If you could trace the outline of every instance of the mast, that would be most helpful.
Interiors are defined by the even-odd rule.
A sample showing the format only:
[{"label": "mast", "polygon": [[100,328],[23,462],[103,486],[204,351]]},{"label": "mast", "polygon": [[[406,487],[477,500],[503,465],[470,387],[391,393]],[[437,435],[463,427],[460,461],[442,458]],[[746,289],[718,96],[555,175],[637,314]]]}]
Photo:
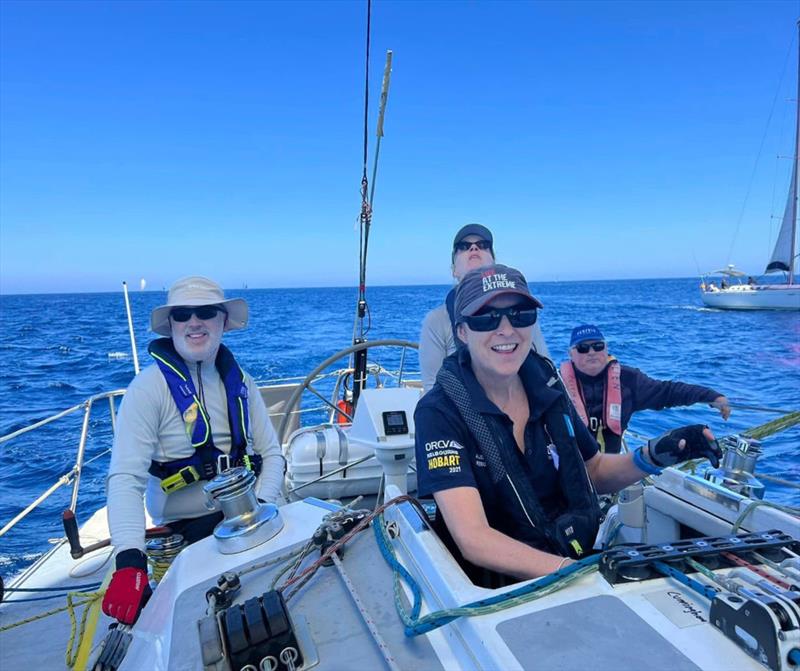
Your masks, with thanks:
[{"label": "mast", "polygon": [[794,160],[795,162],[793,174],[795,178],[795,192],[793,201],[792,224],[789,251],[789,272],[788,285],[794,284],[795,261],[797,222],[798,196],[797,182],[798,172],[798,162],[800,159],[800,19],[797,23],[798,33],[798,65],[797,88],[796,113],[796,127]]}]

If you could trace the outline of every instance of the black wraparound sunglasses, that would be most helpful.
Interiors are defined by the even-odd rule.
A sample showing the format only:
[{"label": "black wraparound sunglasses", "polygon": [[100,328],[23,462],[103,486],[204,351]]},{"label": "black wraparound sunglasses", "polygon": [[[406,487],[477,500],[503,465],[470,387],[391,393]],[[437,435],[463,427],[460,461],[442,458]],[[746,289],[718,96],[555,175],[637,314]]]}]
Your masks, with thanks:
[{"label": "black wraparound sunglasses", "polygon": [[471,330],[483,332],[494,330],[498,328],[503,316],[507,316],[512,327],[517,328],[529,327],[536,323],[537,317],[537,308],[520,309],[519,307],[509,307],[507,308],[492,308],[490,311],[472,316],[465,316],[464,320]]},{"label": "black wraparound sunglasses", "polygon": [[595,342],[588,344],[581,343],[575,346],[578,353],[584,354],[588,353],[590,349],[596,352],[602,352],[606,347],[606,342]]},{"label": "black wraparound sunglasses", "polygon": [[478,247],[478,249],[482,250],[486,250],[491,249],[492,243],[486,240],[480,240],[472,242],[461,241],[454,244],[454,250],[464,252],[469,250],[473,245]]},{"label": "black wraparound sunglasses", "polygon": [[171,309],[170,316],[175,322],[186,322],[190,320],[193,314],[197,316],[199,320],[208,320],[212,319],[220,312],[227,314],[226,310],[220,306],[214,305],[204,305],[206,306],[188,307],[178,307]]}]

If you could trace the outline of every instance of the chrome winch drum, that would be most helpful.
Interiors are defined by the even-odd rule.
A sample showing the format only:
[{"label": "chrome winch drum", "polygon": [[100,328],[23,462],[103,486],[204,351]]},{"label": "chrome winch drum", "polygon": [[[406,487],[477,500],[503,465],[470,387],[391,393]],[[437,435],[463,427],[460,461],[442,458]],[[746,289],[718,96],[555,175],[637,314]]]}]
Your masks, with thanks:
[{"label": "chrome winch drum", "polygon": [[173,534],[166,537],[152,538],[146,542],[146,552],[151,568],[151,575],[152,581],[158,583],[162,578],[178,554],[186,545],[182,534]]},{"label": "chrome winch drum", "polygon": [[746,436],[732,435],[724,438],[719,441],[724,453],[720,467],[706,472],[705,478],[747,497],[759,499],[763,498],[764,492],[764,484],[753,475],[758,459],[762,453],[760,442]]},{"label": "chrome winch drum", "polygon": [[266,542],[280,532],[283,527],[283,521],[276,505],[259,503],[254,492],[256,477],[253,472],[243,467],[235,467],[222,471],[203,487],[210,504],[219,505],[225,518],[213,529],[219,551],[224,554],[233,554],[245,551]]}]

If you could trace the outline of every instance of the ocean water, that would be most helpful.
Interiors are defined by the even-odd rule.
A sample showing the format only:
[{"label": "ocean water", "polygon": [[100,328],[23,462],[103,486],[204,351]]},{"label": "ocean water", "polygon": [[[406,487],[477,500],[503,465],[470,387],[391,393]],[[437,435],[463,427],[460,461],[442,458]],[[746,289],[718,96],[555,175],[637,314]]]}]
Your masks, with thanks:
[{"label": "ocean water", "polygon": [[[532,287],[545,306],[539,319],[552,356],[558,361],[565,357],[571,328],[580,323],[596,323],[604,330],[612,351],[623,363],[637,366],[651,376],[708,385],[743,405],[792,410],[800,408],[800,313],[713,311],[702,306],[695,279],[541,283]],[[91,395],[125,387],[134,375],[123,297],[120,293],[0,296],[0,436],[79,403]],[[355,288],[230,290],[228,295],[246,297],[252,310],[249,328],[224,337],[244,368],[260,381],[304,375],[324,359],[351,344],[356,293]],[[0,527],[73,467],[83,413],[78,412],[35,432],[0,445]],[[368,339],[395,338],[417,341],[423,315],[441,302],[449,287],[444,286],[369,287],[367,294],[372,319]],[[63,487],[0,540],[0,574],[8,578],[48,548],[48,539],[61,536],[61,512],[69,505],[71,487]],[[704,422],[719,436],[762,424],[778,415],[762,411],[735,409],[729,421],[723,422],[716,411],[700,406],[637,414],[629,427],[638,434],[653,435],[682,424]],[[800,425],[766,440],[758,471],[800,483]],[[89,462],[84,470],[77,514],[81,522],[104,503],[104,483],[108,456]],[[153,334],[148,332],[149,310],[165,302],[165,292],[130,293],[140,363],[150,364],[146,347]],[[110,448],[109,405],[105,402],[95,409],[89,427],[86,456],[89,461]],[[767,499],[800,506],[800,495],[796,489],[769,484]],[[378,361],[388,369],[398,368],[399,351],[382,350]],[[406,358],[406,369],[419,370],[415,352]]]}]

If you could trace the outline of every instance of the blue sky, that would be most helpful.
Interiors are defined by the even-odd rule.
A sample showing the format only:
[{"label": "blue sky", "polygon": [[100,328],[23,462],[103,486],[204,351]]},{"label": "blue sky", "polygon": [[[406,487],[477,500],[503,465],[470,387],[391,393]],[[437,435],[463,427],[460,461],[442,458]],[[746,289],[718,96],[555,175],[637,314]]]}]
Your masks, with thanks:
[{"label": "blue sky", "polygon": [[[377,184],[368,273],[370,284],[447,283],[452,235],[464,222],[479,221],[494,230],[498,260],[522,268],[531,280],[689,276],[731,261],[749,272],[760,272],[769,256],[787,186],[792,150],[799,2],[624,3],[380,2],[373,3],[370,144],[386,49],[394,50],[394,68]],[[365,4],[358,2],[4,2],[0,3],[0,292],[117,291],[122,280],[161,288],[183,274],[206,273],[229,287],[342,286],[356,283],[361,170]]]}]

